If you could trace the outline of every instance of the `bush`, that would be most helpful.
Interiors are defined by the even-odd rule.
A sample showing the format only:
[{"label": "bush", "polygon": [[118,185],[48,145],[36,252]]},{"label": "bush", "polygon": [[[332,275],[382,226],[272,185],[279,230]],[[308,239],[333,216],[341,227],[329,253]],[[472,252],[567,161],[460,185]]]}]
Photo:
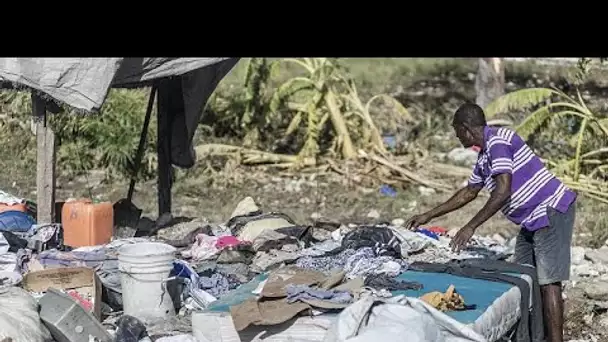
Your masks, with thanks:
[{"label": "bush", "polygon": [[[94,168],[106,170],[108,177],[126,178],[130,176],[144,120],[149,90],[112,89],[99,115],[77,113],[66,106],[61,114],[51,116],[51,126],[56,134],[56,142],[58,146],[57,159],[57,167],[72,177]],[[1,136],[5,146],[17,151],[23,151],[29,155],[33,154],[35,163],[35,136],[29,131],[29,120],[31,116],[30,92],[6,91],[0,94],[0,112],[4,116]],[[138,177],[147,179],[153,176],[156,166],[155,158],[156,140],[156,119],[153,114],[141,168]]]}]

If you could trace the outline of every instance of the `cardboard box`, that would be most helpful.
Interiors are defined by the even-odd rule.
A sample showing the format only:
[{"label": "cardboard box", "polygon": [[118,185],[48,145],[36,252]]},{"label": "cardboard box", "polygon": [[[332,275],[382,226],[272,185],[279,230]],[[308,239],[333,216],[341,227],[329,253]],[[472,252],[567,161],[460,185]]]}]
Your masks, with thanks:
[{"label": "cardboard box", "polygon": [[101,307],[102,285],[100,280],[96,273],[93,269],[85,267],[72,267],[68,268],[57,268],[31,272],[25,275],[22,282],[23,288],[31,292],[45,292],[50,288],[54,288],[58,290],[74,290],[82,296],[91,298],[93,308],[92,313],[97,319],[101,320]]}]

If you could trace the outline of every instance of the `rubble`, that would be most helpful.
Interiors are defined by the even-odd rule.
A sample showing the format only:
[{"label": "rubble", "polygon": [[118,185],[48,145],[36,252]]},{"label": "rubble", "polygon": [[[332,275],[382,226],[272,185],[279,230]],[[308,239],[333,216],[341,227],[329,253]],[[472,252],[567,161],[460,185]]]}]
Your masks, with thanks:
[{"label": "rubble", "polygon": [[608,265],[608,246],[602,246],[602,247],[598,249],[588,250],[585,252],[585,257],[590,260],[595,264],[599,264]]},{"label": "rubble", "polygon": [[377,210],[373,209],[367,215],[367,217],[372,219],[376,219],[380,218],[380,214]]},{"label": "rubble", "polygon": [[398,218],[391,221],[391,225],[398,227],[402,227],[405,223],[406,222],[405,220],[401,218]]},{"label": "rubble", "polygon": [[586,282],[579,285],[584,289],[586,296],[590,299],[601,301],[608,301],[608,284],[604,281],[594,281],[590,282]]},{"label": "rubble", "polygon": [[571,261],[572,265],[581,265],[585,260],[585,248],[578,246],[573,246],[571,252]]}]

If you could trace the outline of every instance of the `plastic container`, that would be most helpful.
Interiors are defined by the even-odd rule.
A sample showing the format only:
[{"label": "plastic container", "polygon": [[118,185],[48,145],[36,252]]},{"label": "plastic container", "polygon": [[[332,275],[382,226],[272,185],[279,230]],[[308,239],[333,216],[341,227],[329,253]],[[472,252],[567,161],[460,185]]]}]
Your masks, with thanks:
[{"label": "plastic container", "polygon": [[89,341],[91,336],[96,337],[98,341],[109,342],[113,340],[107,331],[92,314],[88,312],[77,302],[72,297],[51,287],[39,301],[40,309],[40,318],[47,327],[56,341],[60,342]]},{"label": "plastic container", "polygon": [[64,203],[61,216],[64,238],[64,244],[76,248],[76,247],[91,246],[106,244],[110,242],[113,234],[113,205],[109,202],[93,203],[88,199],[82,199]]},{"label": "plastic container", "polygon": [[167,244],[155,242],[144,242],[121,246],[118,252],[119,269],[121,276],[122,295],[124,314],[133,316],[147,323],[157,322],[166,319],[171,316],[175,316],[175,310],[170,293],[167,289],[167,283],[170,279],[170,273],[173,268],[173,262],[175,258],[176,248]]},{"label": "plastic container", "polygon": [[10,204],[6,203],[0,203],[0,213],[8,211],[14,211],[27,212],[27,207],[25,203],[14,203]]}]

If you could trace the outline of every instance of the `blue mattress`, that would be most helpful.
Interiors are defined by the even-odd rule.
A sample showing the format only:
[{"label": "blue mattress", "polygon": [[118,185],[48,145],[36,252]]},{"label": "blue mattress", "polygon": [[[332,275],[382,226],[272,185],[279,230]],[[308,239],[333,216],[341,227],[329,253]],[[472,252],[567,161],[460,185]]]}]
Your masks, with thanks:
[{"label": "blue mattress", "polygon": [[476,310],[456,311],[446,312],[447,315],[464,324],[473,323],[485,312],[492,303],[506,292],[514,286],[506,283],[475,279],[443,273],[434,273],[411,271],[406,271],[396,278],[400,280],[414,281],[422,284],[424,287],[420,290],[392,291],[393,295],[403,294],[410,297],[419,297],[429,292],[436,291],[445,292],[450,285],[454,285],[457,292],[462,295],[467,305],[476,304]]},{"label": "blue mattress", "polygon": [[[485,312],[492,303],[506,292],[514,286],[512,285],[500,282],[496,282],[463,277],[442,273],[434,273],[411,271],[406,271],[396,278],[400,280],[413,281],[423,284],[423,289],[419,290],[393,291],[392,294],[397,295],[403,294],[411,297],[420,297],[426,293],[434,291],[445,292],[450,285],[454,285],[457,292],[463,296],[466,304],[476,304],[476,309],[472,310],[447,312],[446,314],[464,324],[473,323]],[[222,298],[214,302],[208,307],[206,311],[218,312],[228,312],[230,306],[238,305],[250,298],[255,297],[252,293],[262,281],[267,278],[268,274],[260,274],[248,283],[242,285]]]}]

